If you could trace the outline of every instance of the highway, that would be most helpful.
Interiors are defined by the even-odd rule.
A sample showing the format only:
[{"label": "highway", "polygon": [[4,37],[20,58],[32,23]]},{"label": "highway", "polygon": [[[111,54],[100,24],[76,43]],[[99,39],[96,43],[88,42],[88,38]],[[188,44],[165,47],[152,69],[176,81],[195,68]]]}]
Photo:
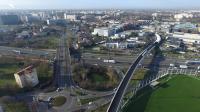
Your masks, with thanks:
[{"label": "highway", "polygon": [[38,50],[27,48],[20,48],[12,47],[0,46],[0,51],[2,52],[6,52],[18,54],[25,54],[29,55],[44,56],[52,55],[55,53],[50,51],[44,50]]},{"label": "highway", "polygon": [[[104,59],[108,59],[108,56],[104,54],[98,54],[92,53],[86,52],[88,53],[83,53],[82,60],[83,58],[85,62],[94,65],[99,65],[104,66],[106,67],[111,66],[122,69],[127,68],[129,68],[132,63],[133,59],[135,59],[137,58],[139,54],[125,55],[111,55],[112,59],[116,61],[116,63],[107,63],[103,62]],[[154,60],[154,63],[152,63],[151,62],[154,57],[151,53],[148,53],[145,57],[143,61],[139,67],[149,68],[148,67],[150,66],[155,67],[159,62],[159,68],[168,68],[171,63],[173,63],[179,65],[185,64],[185,61],[190,60],[192,59],[185,59],[174,57],[167,56],[161,57],[163,56],[158,56],[157,55],[156,60]],[[195,60],[194,58],[193,60]],[[149,64],[151,63],[151,65]]]},{"label": "highway", "polygon": [[129,82],[130,82],[132,76],[140,62],[141,62],[146,54],[150,51],[161,41],[160,36],[156,34],[156,38],[157,38],[155,42],[154,43],[147,46],[148,47],[143,50],[143,51],[136,59],[130,67],[127,72],[125,76],[118,87],[116,92],[110,104],[108,110],[107,108],[107,112],[118,112],[118,110],[120,106],[121,101],[127,87]]}]

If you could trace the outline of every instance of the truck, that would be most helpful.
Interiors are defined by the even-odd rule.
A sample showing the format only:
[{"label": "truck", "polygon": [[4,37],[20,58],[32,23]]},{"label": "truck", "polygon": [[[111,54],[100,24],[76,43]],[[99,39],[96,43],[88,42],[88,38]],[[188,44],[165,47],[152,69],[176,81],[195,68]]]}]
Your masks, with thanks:
[{"label": "truck", "polygon": [[197,69],[200,70],[200,66],[198,66]]},{"label": "truck", "polygon": [[200,73],[200,66],[198,66],[197,69],[198,69],[198,73]]},{"label": "truck", "polygon": [[21,54],[21,51],[19,50],[12,50],[13,52],[17,54]]},{"label": "truck", "polygon": [[186,65],[180,65],[179,67],[182,69],[187,69],[189,67]]},{"label": "truck", "polygon": [[116,63],[116,61],[114,60],[103,60],[104,63]]},{"label": "truck", "polygon": [[175,67],[175,65],[171,63],[170,66],[171,67]]}]

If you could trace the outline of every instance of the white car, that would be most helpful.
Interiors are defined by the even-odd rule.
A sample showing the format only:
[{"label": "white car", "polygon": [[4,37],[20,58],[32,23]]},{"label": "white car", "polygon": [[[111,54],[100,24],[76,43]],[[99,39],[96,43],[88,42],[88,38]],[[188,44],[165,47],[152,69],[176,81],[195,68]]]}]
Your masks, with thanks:
[{"label": "white car", "polygon": [[59,88],[56,88],[58,89],[55,91],[59,92],[63,89]]},{"label": "white car", "polygon": [[54,98],[51,97],[49,97],[47,101],[49,102]]},{"label": "white car", "polygon": [[88,104],[90,105],[94,102],[89,102]]}]

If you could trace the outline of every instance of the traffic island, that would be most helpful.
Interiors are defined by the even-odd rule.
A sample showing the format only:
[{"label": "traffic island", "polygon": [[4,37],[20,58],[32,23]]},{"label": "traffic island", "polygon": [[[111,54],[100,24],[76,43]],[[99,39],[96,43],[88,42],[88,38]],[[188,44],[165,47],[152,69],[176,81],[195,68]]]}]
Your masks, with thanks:
[{"label": "traffic island", "polygon": [[62,106],[64,103],[65,105],[65,103],[67,99],[66,97],[62,96],[58,96],[54,98],[53,98],[51,102],[52,106],[57,107]]}]

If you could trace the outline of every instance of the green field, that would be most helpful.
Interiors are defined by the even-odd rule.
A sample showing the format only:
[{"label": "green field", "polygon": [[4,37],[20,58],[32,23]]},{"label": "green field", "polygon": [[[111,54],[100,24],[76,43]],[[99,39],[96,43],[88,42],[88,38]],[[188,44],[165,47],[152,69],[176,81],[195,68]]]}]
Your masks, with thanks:
[{"label": "green field", "polygon": [[183,76],[176,76],[169,80],[170,81],[165,81],[166,78],[162,80],[158,88],[154,89],[147,87],[139,91],[137,95],[128,102],[128,103],[123,110],[123,112],[200,112],[200,79],[195,78],[193,77],[185,76],[181,75]]},{"label": "green field", "polygon": [[0,78],[1,76],[0,83],[0,88],[3,87],[4,87],[9,84],[10,85],[16,85],[14,75],[15,72],[19,69],[17,65],[15,64],[10,65],[12,64],[0,64]]},{"label": "green field", "polygon": [[30,112],[28,106],[25,102],[21,102],[11,101],[6,101],[8,102],[4,102],[4,106],[5,112]]}]

